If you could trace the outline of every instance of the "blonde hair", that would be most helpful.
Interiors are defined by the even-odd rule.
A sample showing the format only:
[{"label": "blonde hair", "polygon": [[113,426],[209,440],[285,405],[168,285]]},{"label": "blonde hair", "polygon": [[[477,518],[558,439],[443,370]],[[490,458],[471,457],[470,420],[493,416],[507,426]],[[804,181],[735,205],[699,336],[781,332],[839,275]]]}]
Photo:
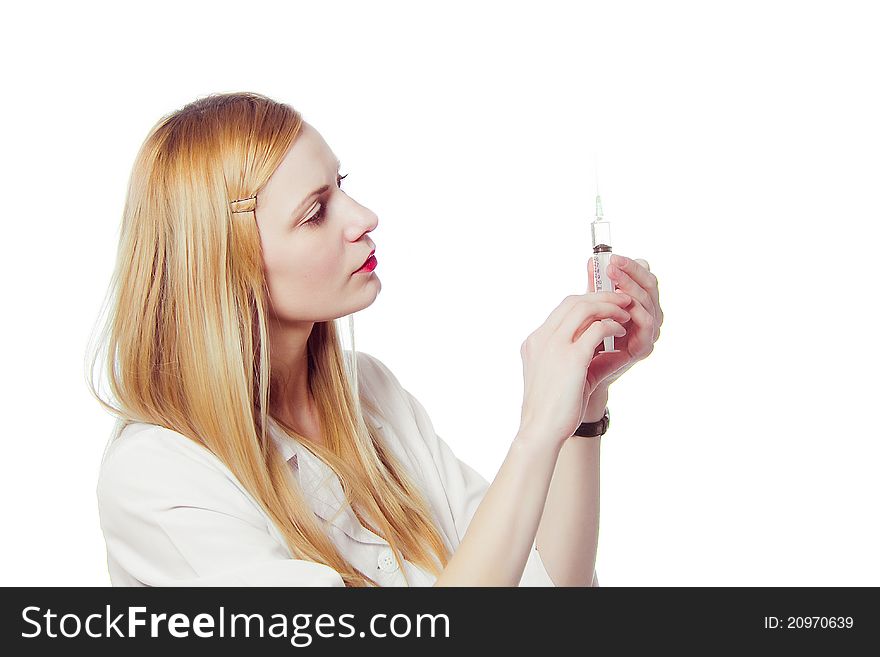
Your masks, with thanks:
[{"label": "blonde hair", "polygon": [[[88,389],[103,407],[125,423],[146,422],[172,429],[210,450],[227,466],[280,529],[293,557],[325,564],[339,572],[346,586],[379,586],[374,580],[354,568],[339,552],[308,505],[288,465],[267,434],[270,396],[277,388],[271,372],[267,320],[269,294],[263,268],[260,238],[254,212],[233,212],[229,202],[258,194],[298,136],[303,121],[296,109],[255,93],[230,93],[202,97],[159,119],[143,143],[133,165],[122,220],[115,268],[108,291],[110,307],[94,352],[87,364]],[[357,387],[357,354],[353,347],[346,362],[334,321],[316,322],[307,342],[309,387],[317,405],[325,446],[284,427],[339,475],[349,503],[363,523],[358,507],[379,525],[370,528],[386,540],[401,564],[404,558],[439,576],[450,556],[421,492],[402,466],[375,436],[377,429],[366,424]],[[105,401],[91,379],[100,357],[107,359],[102,369],[113,399]]]}]

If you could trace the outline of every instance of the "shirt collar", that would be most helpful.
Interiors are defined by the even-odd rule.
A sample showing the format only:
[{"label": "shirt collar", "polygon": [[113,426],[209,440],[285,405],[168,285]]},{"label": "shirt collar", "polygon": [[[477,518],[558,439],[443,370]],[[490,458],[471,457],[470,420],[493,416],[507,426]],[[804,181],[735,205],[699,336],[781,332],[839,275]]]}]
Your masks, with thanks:
[{"label": "shirt collar", "polygon": [[[384,539],[362,526],[357,517],[345,499],[345,495],[338,477],[322,460],[313,454],[294,438],[281,429],[274,419],[269,417],[269,434],[284,458],[290,463],[302,490],[315,513],[341,530],[350,537],[361,542],[383,544],[388,544]],[[374,425],[377,429],[384,425],[371,417]]]},{"label": "shirt collar", "polygon": [[[315,457],[294,438],[281,428],[273,418],[269,415],[268,420],[268,433],[285,460],[292,463],[294,470],[298,470],[298,464],[301,459],[300,454],[304,451],[313,458]],[[369,415],[373,425],[377,430],[385,426],[380,422],[373,415]]]}]

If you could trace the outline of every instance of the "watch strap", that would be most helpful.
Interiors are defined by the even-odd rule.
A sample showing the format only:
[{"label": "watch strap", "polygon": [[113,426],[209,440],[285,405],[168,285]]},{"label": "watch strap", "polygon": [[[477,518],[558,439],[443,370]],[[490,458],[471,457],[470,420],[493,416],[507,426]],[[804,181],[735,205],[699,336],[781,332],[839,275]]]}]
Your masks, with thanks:
[{"label": "watch strap", "polygon": [[602,418],[596,422],[585,422],[581,423],[572,436],[591,437],[597,437],[606,433],[610,424],[610,416],[608,408],[606,407]]}]

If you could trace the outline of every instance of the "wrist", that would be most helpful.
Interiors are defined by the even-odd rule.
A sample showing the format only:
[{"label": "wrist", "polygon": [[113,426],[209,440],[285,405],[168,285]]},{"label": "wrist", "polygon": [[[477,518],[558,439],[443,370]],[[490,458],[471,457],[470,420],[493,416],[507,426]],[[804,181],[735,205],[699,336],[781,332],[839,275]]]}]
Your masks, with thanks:
[{"label": "wrist", "polygon": [[519,452],[523,452],[535,454],[542,454],[547,452],[548,450],[555,451],[557,455],[562,448],[567,437],[558,438],[554,441],[551,437],[550,439],[546,430],[522,424],[514,439],[511,444],[511,449]]},{"label": "wrist", "polygon": [[587,422],[591,423],[600,421],[604,415],[605,410],[608,402],[608,391],[607,387],[598,387],[590,396],[587,407],[581,419],[582,422]]},{"label": "wrist", "polygon": [[610,413],[606,405],[603,414],[599,421],[583,421],[575,431],[570,439],[577,437],[587,437],[598,438],[605,434],[610,425]]}]

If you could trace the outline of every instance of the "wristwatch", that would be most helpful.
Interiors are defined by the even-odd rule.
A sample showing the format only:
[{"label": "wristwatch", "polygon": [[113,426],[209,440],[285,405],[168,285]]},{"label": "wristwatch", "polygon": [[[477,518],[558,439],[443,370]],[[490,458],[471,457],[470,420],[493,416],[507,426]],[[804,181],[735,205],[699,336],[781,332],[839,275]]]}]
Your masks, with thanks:
[{"label": "wristwatch", "polygon": [[577,430],[574,432],[573,436],[590,437],[597,437],[603,435],[607,430],[610,424],[610,416],[608,408],[606,406],[603,417],[599,421],[590,423],[588,422],[581,423]]}]

